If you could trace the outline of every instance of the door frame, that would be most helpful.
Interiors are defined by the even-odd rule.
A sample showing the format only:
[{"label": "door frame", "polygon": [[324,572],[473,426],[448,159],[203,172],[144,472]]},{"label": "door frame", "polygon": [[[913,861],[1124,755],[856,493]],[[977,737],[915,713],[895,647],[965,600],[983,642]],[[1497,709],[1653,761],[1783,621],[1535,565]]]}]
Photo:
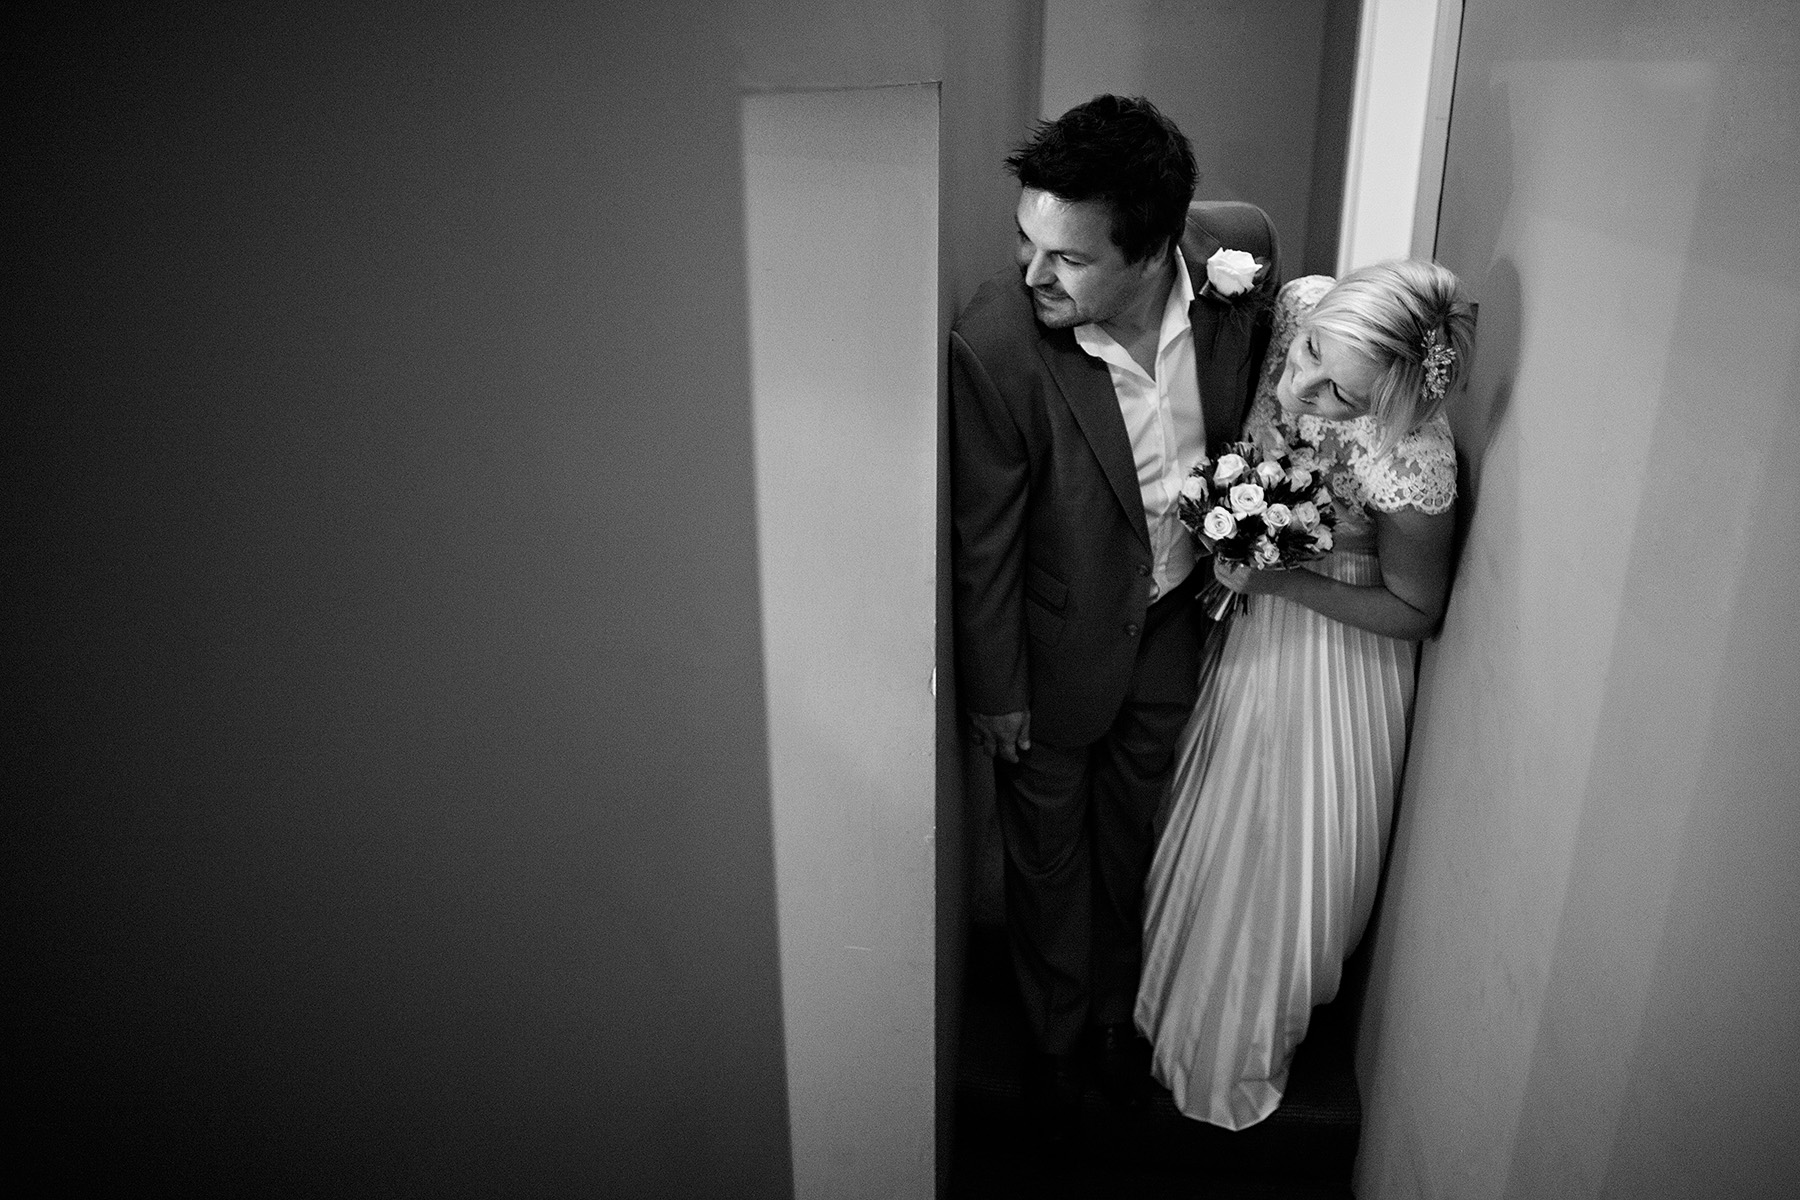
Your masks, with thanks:
[{"label": "door frame", "polygon": [[1395,256],[1431,258],[1434,252],[1464,0],[1363,0],[1339,237],[1337,274]]}]

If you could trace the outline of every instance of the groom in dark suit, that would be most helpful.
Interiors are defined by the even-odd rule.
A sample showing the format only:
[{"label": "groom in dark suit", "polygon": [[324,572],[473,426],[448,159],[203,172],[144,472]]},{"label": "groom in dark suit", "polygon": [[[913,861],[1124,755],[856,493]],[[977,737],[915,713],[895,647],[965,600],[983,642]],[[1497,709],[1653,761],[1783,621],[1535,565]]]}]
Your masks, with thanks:
[{"label": "groom in dark suit", "polygon": [[955,626],[960,693],[973,743],[995,758],[998,808],[1006,856],[1006,910],[1017,980],[1038,1049],[1037,1098],[1068,1116],[1080,1102],[1084,1036],[1107,1092],[1128,1105],[1138,1096],[1146,1064],[1131,1019],[1142,954],[1141,911],[1155,813],[1169,774],[1175,743],[1197,697],[1197,656],[1207,626],[1193,595],[1212,573],[1176,516],[1176,496],[1193,461],[1237,437],[1261,364],[1278,277],[1276,235],[1264,212],[1248,203],[1191,203],[1197,173],[1188,139],[1148,101],[1103,95],[1043,125],[1006,163],[1023,185],[1017,211],[1017,267],[984,283],[950,332]]}]

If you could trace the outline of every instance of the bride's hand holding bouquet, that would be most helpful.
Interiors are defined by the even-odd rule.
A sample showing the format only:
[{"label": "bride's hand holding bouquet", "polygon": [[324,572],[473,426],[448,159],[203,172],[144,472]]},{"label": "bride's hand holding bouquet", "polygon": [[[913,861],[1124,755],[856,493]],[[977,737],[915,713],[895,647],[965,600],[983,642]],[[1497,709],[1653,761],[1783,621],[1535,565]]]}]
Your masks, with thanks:
[{"label": "bride's hand holding bouquet", "polygon": [[1282,580],[1278,572],[1324,556],[1332,547],[1336,517],[1314,446],[1301,441],[1296,447],[1274,438],[1263,443],[1237,442],[1215,461],[1202,456],[1184,483],[1177,510],[1182,521],[1214,555],[1215,582],[1200,597],[1213,620],[1244,608],[1244,595],[1279,591]]}]

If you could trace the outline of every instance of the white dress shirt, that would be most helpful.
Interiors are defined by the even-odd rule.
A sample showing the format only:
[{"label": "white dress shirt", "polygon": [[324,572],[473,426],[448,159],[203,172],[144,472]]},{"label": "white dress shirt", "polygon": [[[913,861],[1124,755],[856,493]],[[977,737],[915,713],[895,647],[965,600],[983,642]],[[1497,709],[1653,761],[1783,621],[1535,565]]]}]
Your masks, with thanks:
[{"label": "white dress shirt", "polygon": [[1197,377],[1194,341],[1188,312],[1195,293],[1182,255],[1175,254],[1175,277],[1163,312],[1153,378],[1141,368],[1124,347],[1097,323],[1075,326],[1073,333],[1081,350],[1107,364],[1132,449],[1154,559],[1152,600],[1162,596],[1184,579],[1196,563],[1192,537],[1177,516],[1177,500],[1183,480],[1206,448]]}]

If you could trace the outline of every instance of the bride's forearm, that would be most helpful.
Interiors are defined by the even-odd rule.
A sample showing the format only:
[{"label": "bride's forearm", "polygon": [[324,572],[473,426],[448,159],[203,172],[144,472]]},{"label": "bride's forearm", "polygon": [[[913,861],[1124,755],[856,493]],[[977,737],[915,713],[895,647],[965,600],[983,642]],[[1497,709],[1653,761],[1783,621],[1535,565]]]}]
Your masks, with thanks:
[{"label": "bride's forearm", "polygon": [[1296,568],[1282,573],[1282,582],[1270,591],[1332,619],[1379,635],[1413,641],[1422,640],[1435,632],[1442,610],[1427,612],[1406,601],[1382,584],[1356,585],[1333,579],[1308,570]]},{"label": "bride's forearm", "polygon": [[1221,582],[1235,591],[1277,595],[1340,622],[1384,636],[1415,641],[1431,636],[1437,629],[1447,601],[1453,522],[1449,509],[1432,515],[1407,507],[1392,513],[1374,513],[1380,582],[1369,585],[1350,584],[1303,568],[1259,570],[1240,564],[1214,562],[1214,572]]},{"label": "bride's forearm", "polygon": [[1301,569],[1274,573],[1282,578],[1266,580],[1269,589],[1328,617],[1377,634],[1407,640],[1421,640],[1435,633],[1447,602],[1453,521],[1450,510],[1430,515],[1409,507],[1397,511],[1374,513],[1381,581],[1371,585],[1354,585]]}]

